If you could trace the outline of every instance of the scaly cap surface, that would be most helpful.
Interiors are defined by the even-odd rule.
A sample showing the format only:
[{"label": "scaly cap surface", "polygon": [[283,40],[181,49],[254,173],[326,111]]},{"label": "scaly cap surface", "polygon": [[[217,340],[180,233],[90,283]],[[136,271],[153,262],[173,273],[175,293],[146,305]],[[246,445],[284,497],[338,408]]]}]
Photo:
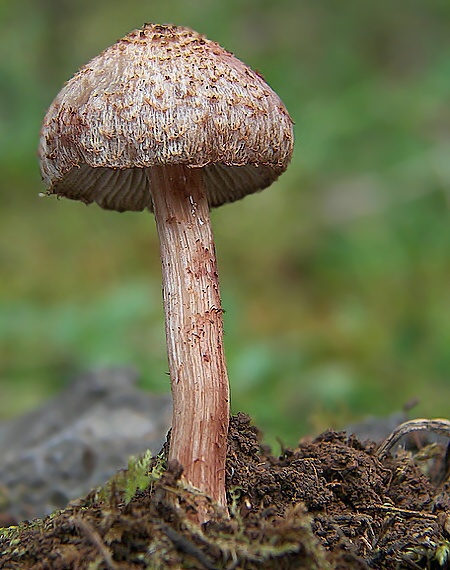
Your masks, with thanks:
[{"label": "scaly cap surface", "polygon": [[39,151],[42,176],[51,193],[90,203],[96,201],[101,207],[118,211],[152,209],[151,194],[145,169],[157,165],[181,164],[204,169],[204,178],[210,207],[236,200],[270,185],[287,167],[293,151],[293,127],[288,112],[278,97],[258,74],[217,44],[189,29],[180,27],[145,24],[142,28],[132,32],[104,51],[79,70],[64,86],[48,110],[42,127]]}]

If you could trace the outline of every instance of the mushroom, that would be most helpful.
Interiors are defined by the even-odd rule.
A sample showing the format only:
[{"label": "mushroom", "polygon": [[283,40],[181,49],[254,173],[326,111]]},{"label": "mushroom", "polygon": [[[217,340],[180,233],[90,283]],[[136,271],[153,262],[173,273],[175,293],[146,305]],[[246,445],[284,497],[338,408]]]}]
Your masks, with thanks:
[{"label": "mushroom", "polygon": [[50,195],[56,195],[118,211],[141,211],[147,209],[154,213],[160,242],[167,346],[173,401],[173,415],[169,460],[178,460],[183,467],[186,481],[226,507],[225,470],[229,416],[229,387],[223,345],[223,319],[213,238],[208,210],[270,186],[286,168],[293,150],[293,126],[287,110],[262,77],[217,44],[189,29],[170,25],[145,24],[142,28],[131,32],[85,65],[66,83],[49,108],[42,126],[39,150],[41,173]]}]

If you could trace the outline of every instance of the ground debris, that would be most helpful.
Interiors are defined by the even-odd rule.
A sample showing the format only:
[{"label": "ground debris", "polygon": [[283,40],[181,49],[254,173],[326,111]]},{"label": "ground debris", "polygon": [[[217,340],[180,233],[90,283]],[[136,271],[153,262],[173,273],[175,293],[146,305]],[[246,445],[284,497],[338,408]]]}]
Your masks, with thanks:
[{"label": "ground debris", "polygon": [[[230,517],[211,503],[211,520],[200,528],[193,520],[199,493],[182,485],[179,466],[166,465],[164,454],[152,460],[149,455],[129,463],[128,470],[120,472],[104,486],[49,517],[0,530],[0,569],[69,570],[92,570],[190,568],[202,570],[247,569],[304,569],[317,570],[348,569],[450,569],[450,503],[449,482],[433,483],[430,465],[424,466],[424,450],[416,451],[421,461],[415,461],[415,451],[398,451],[394,457],[389,454],[378,457],[375,443],[364,443],[342,432],[327,431],[312,442],[300,443],[296,449],[285,449],[280,456],[271,455],[270,450],[260,444],[260,434],[243,413],[232,417],[228,450],[227,483]],[[442,446],[440,459],[434,450],[428,463],[442,461],[446,449]]]}]

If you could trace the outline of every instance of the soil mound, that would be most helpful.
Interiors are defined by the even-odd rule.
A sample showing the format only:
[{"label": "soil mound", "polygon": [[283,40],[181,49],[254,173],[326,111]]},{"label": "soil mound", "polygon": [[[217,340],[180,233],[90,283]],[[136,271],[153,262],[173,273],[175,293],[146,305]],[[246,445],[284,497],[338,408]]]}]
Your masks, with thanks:
[{"label": "soil mound", "polygon": [[237,569],[275,568],[280,569],[433,569],[450,568],[450,499],[445,446],[439,443],[409,450],[397,450],[394,456],[370,442],[364,443],[342,432],[327,431],[313,441],[302,441],[296,449],[287,449],[275,457],[260,441],[260,433],[243,413],[232,418],[229,439],[227,481],[230,517],[215,505],[211,505],[211,520],[200,528],[193,520],[200,494],[180,483],[181,469],[176,465],[166,465],[164,451],[156,458],[145,457],[130,462],[128,470],[118,472],[106,485],[49,517],[0,530],[0,568],[5,569],[63,570],[144,569],[150,568]]}]

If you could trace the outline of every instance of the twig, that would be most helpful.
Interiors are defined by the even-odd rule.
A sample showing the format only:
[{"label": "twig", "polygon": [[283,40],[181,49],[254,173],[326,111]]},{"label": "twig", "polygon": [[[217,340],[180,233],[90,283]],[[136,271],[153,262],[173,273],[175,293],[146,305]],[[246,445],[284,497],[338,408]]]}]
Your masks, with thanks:
[{"label": "twig", "polygon": [[363,510],[368,510],[372,511],[375,510],[379,510],[401,515],[412,517],[416,517],[426,519],[434,520],[438,519],[438,516],[433,514],[420,511],[401,508],[389,505],[384,504],[382,505],[372,505],[368,506]]},{"label": "twig", "polygon": [[86,521],[82,519],[77,517],[72,517],[71,521],[77,529],[85,534],[89,538],[91,542],[99,551],[106,565],[109,570],[119,570],[119,568],[113,560],[110,552],[106,546],[98,532],[94,528],[93,526]]},{"label": "twig", "polygon": [[171,541],[178,550],[196,558],[204,567],[207,570],[217,570],[217,568],[201,550],[189,540],[166,524],[161,524],[161,529]]},{"label": "twig", "polygon": [[444,435],[450,438],[450,423],[448,420],[440,419],[426,420],[428,419],[418,419],[404,422],[394,430],[385,440],[380,446],[376,452],[378,459],[383,460],[394,445],[403,437],[414,431],[429,431]]}]

